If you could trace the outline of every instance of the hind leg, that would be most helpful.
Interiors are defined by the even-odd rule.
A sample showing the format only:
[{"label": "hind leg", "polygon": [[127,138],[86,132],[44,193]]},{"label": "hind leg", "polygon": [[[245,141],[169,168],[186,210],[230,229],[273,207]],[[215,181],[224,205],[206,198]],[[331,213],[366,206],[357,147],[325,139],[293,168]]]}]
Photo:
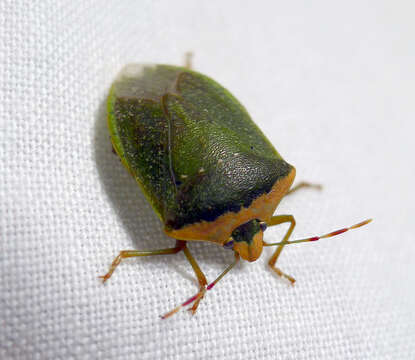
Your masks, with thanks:
[{"label": "hind leg", "polygon": [[321,189],[322,191],[322,185],[320,184],[316,184],[305,182],[300,182],[289,190],[284,196],[289,195],[293,193],[302,188],[313,188],[320,191]]}]

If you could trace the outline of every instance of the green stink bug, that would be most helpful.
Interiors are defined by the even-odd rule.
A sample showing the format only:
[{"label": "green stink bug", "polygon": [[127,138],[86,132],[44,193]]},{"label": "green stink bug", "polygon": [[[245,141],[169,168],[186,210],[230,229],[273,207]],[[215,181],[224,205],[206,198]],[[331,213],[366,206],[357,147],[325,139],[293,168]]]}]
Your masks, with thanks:
[{"label": "green stink bug", "polygon": [[[123,258],[154,255],[173,254],[183,251],[199,281],[199,292],[179,306],[163,316],[165,318],[175,313],[182,307],[193,303],[191,310],[195,312],[206,291],[211,289],[241,258],[251,262],[259,258],[264,246],[278,246],[269,263],[271,269],[294,284],[295,279],[275,266],[284,245],[327,238],[366,224],[372,220],[367,220],[352,226],[322,236],[292,241],[288,240],[295,226],[295,218],[291,215],[273,215],[282,197],[300,188],[314,185],[302,183],[290,189],[295,177],[295,168],[285,161],[251,119],[244,107],[225,89],[212,79],[190,69],[190,56],[188,62],[186,67],[163,65],[129,65],[124,68],[112,85],[108,99],[108,121],[112,144],[123,164],[136,180],[164,226],[165,233],[176,240],[175,247],[149,251],[128,250],[120,252],[113,262],[108,273],[101,277],[105,283]],[[210,285],[186,245],[186,241],[209,241],[234,251],[235,261]],[[263,241],[263,234],[267,227],[290,222],[289,228],[282,241],[270,244]]]}]

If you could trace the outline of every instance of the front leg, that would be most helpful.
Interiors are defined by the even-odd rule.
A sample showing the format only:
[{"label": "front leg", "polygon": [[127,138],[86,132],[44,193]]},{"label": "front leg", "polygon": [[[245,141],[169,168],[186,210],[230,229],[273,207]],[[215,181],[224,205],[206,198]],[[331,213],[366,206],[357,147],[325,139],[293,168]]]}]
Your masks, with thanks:
[{"label": "front leg", "polygon": [[[273,216],[267,224],[269,226],[279,225],[280,224],[289,222],[290,226],[281,243],[276,250],[270,259],[268,263],[271,268],[276,274],[289,280],[293,285],[296,280],[291,276],[285,273],[275,265],[286,243],[291,235],[296,224],[295,218],[291,215],[280,215],[278,216]],[[264,242],[264,246],[270,246],[270,245]]]}]

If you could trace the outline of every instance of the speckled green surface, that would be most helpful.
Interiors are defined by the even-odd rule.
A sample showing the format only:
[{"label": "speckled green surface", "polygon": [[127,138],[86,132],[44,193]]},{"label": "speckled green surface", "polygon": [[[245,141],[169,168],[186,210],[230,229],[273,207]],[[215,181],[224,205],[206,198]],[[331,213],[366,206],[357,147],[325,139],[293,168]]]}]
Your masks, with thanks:
[{"label": "speckled green surface", "polygon": [[287,175],[291,169],[251,119],[243,106],[223,87],[208,77],[185,68],[165,65],[127,65],[112,86],[108,100],[109,126],[113,144],[123,163],[137,180],[153,207],[166,226],[175,229],[203,220],[212,221],[227,211],[238,212],[242,206],[248,207],[254,199],[270,190],[277,180]]}]

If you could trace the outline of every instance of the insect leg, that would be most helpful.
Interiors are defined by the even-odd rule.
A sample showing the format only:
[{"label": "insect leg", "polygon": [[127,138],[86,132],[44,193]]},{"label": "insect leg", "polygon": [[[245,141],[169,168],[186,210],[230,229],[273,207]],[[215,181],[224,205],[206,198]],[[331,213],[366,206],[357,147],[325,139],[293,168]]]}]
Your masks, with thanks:
[{"label": "insect leg", "polygon": [[192,63],[193,53],[190,51],[189,51],[185,53],[185,66],[186,68],[191,70],[192,68]]},{"label": "insect leg", "polygon": [[[279,225],[280,224],[289,222],[290,226],[285,235],[283,239],[270,259],[268,263],[271,268],[276,274],[289,280],[293,284],[295,283],[295,279],[290,275],[286,274],[277,267],[275,265],[278,259],[285,244],[291,235],[296,224],[295,218],[291,215],[281,215],[277,216],[273,216],[267,224],[269,226]],[[265,241],[263,245],[266,245]]]},{"label": "insect leg", "polygon": [[320,184],[316,184],[305,182],[300,182],[289,190],[285,195],[285,196],[293,193],[298,190],[302,188],[313,188],[320,191],[321,189],[322,191],[322,185]]},{"label": "insect leg", "polygon": [[122,250],[119,254],[114,260],[111,265],[109,270],[104,276],[98,276],[103,280],[104,284],[111,276],[116,268],[120,263],[123,259],[133,257],[160,255],[175,254],[181,251],[186,245],[184,241],[177,241],[175,247],[173,248],[161,249],[148,251],[130,250]]},{"label": "insect leg", "polygon": [[235,252],[234,255],[235,255],[235,259],[233,263],[228,266],[217,278],[205,288],[201,291],[198,292],[198,293],[187,300],[180,305],[175,308],[162,316],[160,318],[165,319],[173,315],[179,311],[182,307],[189,305],[194,302],[197,301],[204,296],[205,292],[210,290],[237,264],[240,258],[239,254]]},{"label": "insect leg", "polygon": [[203,295],[196,300],[191,309],[189,309],[192,313],[193,314],[195,313],[199,305],[199,304],[203,297],[207,283],[206,277],[202,271],[194,258],[190,252],[190,251],[185,244],[183,251],[187,259],[191,265],[198,279],[199,285],[199,292],[203,293]]}]

